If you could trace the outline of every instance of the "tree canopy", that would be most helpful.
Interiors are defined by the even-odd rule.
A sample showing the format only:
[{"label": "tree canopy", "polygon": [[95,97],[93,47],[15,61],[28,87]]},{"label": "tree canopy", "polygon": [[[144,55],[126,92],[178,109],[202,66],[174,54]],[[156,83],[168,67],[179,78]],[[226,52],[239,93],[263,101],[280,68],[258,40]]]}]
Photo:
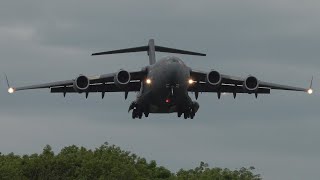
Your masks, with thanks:
[{"label": "tree canopy", "polygon": [[175,173],[162,166],[158,166],[155,160],[149,162],[144,158],[138,156],[131,152],[122,150],[116,146],[105,143],[94,150],[87,149],[83,147],[79,147],[74,145],[63,148],[58,154],[54,153],[49,145],[45,146],[41,154],[35,154],[19,156],[12,153],[6,155],[0,154],[0,179],[94,179],[123,180],[147,180],[151,179],[156,180],[164,179],[173,180],[196,180],[200,179],[207,180],[261,180],[260,175],[253,173],[254,167],[242,168],[238,170],[234,170],[218,168],[210,168],[207,163],[201,162],[199,166],[193,169],[187,170],[181,169]]}]

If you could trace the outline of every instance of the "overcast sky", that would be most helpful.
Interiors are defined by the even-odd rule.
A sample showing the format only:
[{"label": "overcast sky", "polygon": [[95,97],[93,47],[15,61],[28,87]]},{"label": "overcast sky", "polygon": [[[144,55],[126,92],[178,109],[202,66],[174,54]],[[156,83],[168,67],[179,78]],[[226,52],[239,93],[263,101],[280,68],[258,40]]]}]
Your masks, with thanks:
[{"label": "overcast sky", "polygon": [[[262,95],[256,100],[253,95],[239,95],[236,100],[227,95],[218,100],[216,94],[201,94],[199,98],[200,109],[194,120],[176,119],[176,114],[158,115],[151,114],[147,119],[133,120],[126,110],[136,96],[132,92],[126,102],[122,93],[109,94],[101,101],[101,94],[90,94],[87,101],[83,94],[68,95],[64,99],[62,95],[50,94],[48,90],[23,91],[9,96],[4,82],[0,84],[0,152],[5,153],[14,152],[19,154],[41,152],[45,144],[50,144],[57,153],[64,146],[73,144],[90,148],[94,148],[107,141],[145,157],[149,160],[154,160],[174,171],[180,168],[193,168],[203,160],[211,165],[234,169],[242,167],[255,166],[264,179],[317,179],[320,165],[319,97],[320,35],[320,1],[278,0],[261,1],[253,0],[202,0],[198,1],[186,0],[164,0],[160,1],[140,0],[135,1],[125,0],[59,0],[51,1],[37,0],[25,1],[12,0],[0,2],[0,73],[7,73],[13,86],[17,86],[61,80],[73,79],[80,74],[93,75],[114,72],[120,69],[138,70],[149,62],[145,53],[91,57],[90,54],[98,51],[146,45],[149,38],[154,38],[159,45],[207,53],[207,57],[197,57],[177,55],[193,68],[204,70],[215,69],[227,74],[242,76],[253,75],[262,80],[308,88],[311,75],[315,75],[314,84],[315,94],[311,96],[300,92],[272,91],[272,95]],[[158,52],[157,58],[167,55]]]}]

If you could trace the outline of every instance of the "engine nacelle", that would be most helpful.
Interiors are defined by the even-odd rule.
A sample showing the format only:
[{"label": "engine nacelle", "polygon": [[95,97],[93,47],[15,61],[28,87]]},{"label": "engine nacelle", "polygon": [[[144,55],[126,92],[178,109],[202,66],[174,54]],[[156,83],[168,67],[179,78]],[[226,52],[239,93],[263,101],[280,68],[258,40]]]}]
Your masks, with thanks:
[{"label": "engine nacelle", "polygon": [[89,88],[90,84],[90,80],[88,79],[89,78],[83,75],[80,75],[74,80],[73,87],[75,91],[80,93],[84,92]]},{"label": "engine nacelle", "polygon": [[211,85],[215,86],[219,86],[221,83],[222,79],[221,74],[217,71],[214,70],[210,71],[208,74],[207,72],[206,78],[206,82],[210,84]]},{"label": "engine nacelle", "polygon": [[249,78],[248,76],[244,82],[243,86],[247,91],[252,92],[256,91],[259,87],[259,82],[257,78],[253,76],[249,76]]},{"label": "engine nacelle", "polygon": [[114,77],[114,82],[119,88],[123,88],[125,86],[130,82],[131,78],[131,76],[129,72],[124,70],[119,70],[121,71],[118,71],[116,75]]}]

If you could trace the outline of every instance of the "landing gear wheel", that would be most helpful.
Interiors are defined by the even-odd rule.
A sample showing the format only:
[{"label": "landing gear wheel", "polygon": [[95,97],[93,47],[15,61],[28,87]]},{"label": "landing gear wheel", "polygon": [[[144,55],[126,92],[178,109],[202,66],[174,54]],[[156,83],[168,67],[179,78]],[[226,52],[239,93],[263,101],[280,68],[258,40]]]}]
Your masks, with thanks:
[{"label": "landing gear wheel", "polygon": [[189,115],[186,111],[184,114],[184,119],[186,119],[190,116]]},{"label": "landing gear wheel", "polygon": [[193,119],[195,115],[193,114],[195,113],[191,113],[190,116],[191,119]]},{"label": "landing gear wheel", "polygon": [[137,116],[137,110],[135,108],[132,112],[132,117],[134,120]]},{"label": "landing gear wheel", "polygon": [[191,108],[190,117],[192,119],[193,119],[195,115],[195,113]]}]

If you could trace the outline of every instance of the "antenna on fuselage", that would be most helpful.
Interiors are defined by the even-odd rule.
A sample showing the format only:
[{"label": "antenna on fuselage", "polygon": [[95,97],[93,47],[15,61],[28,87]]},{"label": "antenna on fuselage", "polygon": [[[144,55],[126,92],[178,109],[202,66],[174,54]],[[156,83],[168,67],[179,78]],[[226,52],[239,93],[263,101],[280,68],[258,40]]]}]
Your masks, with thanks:
[{"label": "antenna on fuselage", "polygon": [[94,56],[100,55],[115,54],[125,53],[138,52],[147,51],[148,53],[149,59],[149,63],[150,65],[155,64],[156,61],[155,52],[163,52],[180,54],[191,55],[202,56],[206,56],[206,54],[196,52],[188,51],[177,49],[170,48],[161,46],[156,46],[154,42],[154,39],[150,39],[147,46],[143,46],[130,48],[115,50],[102,52],[94,53],[91,55]]}]

